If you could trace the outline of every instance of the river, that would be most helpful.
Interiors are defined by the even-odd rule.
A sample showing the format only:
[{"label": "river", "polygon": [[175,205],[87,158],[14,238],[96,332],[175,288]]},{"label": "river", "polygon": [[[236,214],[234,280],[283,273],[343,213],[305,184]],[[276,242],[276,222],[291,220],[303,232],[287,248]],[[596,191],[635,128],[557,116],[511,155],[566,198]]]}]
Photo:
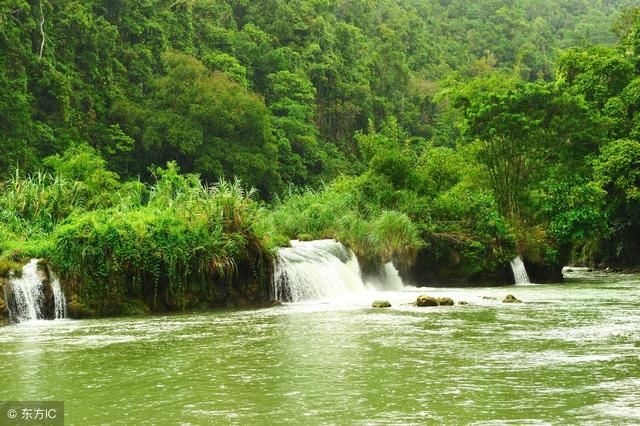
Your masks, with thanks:
[{"label": "river", "polygon": [[[133,424],[457,424],[640,424],[640,276],[578,272],[562,284],[460,289],[412,289],[383,293],[370,293],[322,302],[293,303],[274,308],[255,310],[232,310],[165,316],[87,320],[34,321],[0,328],[0,400],[64,400],[66,425]],[[419,308],[409,305],[421,293],[468,301],[466,306]],[[394,305],[388,309],[369,308],[371,301],[383,297]],[[508,292],[525,301],[521,304],[504,304],[500,301]]]}]

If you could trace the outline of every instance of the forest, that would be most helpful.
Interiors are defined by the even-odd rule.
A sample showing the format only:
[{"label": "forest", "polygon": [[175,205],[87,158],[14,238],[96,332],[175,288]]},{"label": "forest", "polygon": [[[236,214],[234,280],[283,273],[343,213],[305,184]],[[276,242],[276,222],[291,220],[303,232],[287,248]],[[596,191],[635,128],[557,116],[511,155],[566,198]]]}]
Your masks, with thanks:
[{"label": "forest", "polygon": [[196,306],[253,303],[271,297],[246,283],[269,280],[276,250],[293,239],[336,238],[354,251],[363,266],[373,270],[392,260],[409,282],[502,282],[510,260],[519,254],[539,282],[558,279],[561,267],[570,263],[597,267],[632,268],[640,266],[640,2],[628,0],[379,0],[3,0],[0,7],[0,274],[6,276],[32,257],[46,259],[75,293],[69,307],[78,315],[126,313],[136,309],[173,310]]}]

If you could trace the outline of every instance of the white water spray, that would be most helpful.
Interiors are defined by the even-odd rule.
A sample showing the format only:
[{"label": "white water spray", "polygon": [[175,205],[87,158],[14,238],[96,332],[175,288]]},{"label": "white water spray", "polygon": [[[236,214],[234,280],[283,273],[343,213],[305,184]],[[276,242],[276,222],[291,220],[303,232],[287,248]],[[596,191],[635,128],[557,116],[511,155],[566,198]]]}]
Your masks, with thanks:
[{"label": "white water spray", "polygon": [[380,291],[402,291],[404,288],[404,284],[400,276],[398,271],[392,262],[387,262],[383,267],[379,275],[378,276],[368,277],[366,281],[366,285]]},{"label": "white water spray", "polygon": [[365,287],[360,275],[360,270],[356,256],[342,244],[334,240],[302,241],[292,240],[290,248],[280,248],[274,274],[274,286],[275,298],[280,301],[295,302],[323,299],[333,299],[350,294],[355,294],[366,291]]},{"label": "white water spray", "polygon": [[44,299],[43,290],[43,278],[38,270],[38,259],[32,259],[29,263],[24,266],[22,270],[22,276],[18,278],[14,278],[10,280],[10,284],[13,296],[15,312],[10,308],[10,317],[19,322],[40,319],[42,318],[41,307]]},{"label": "white water spray", "polygon": [[50,281],[50,285],[53,293],[54,303],[54,319],[62,319],[66,318],[66,298],[61,288],[60,282],[58,278],[48,265],[47,265]]},{"label": "white water spray", "polygon": [[526,285],[531,284],[523,261],[521,257],[518,256],[511,261],[511,266],[513,273],[516,286],[517,285]]},{"label": "white water spray", "polygon": [[[9,283],[10,292],[5,287],[5,296],[9,313],[10,319],[15,322],[21,322],[46,319],[43,310],[45,302],[45,274],[38,267],[39,259],[33,259],[23,267],[21,276],[12,278]],[[59,280],[50,272],[49,284],[51,287],[53,297],[54,309],[53,315],[54,319],[63,319],[66,315],[66,300],[61,288]]]}]

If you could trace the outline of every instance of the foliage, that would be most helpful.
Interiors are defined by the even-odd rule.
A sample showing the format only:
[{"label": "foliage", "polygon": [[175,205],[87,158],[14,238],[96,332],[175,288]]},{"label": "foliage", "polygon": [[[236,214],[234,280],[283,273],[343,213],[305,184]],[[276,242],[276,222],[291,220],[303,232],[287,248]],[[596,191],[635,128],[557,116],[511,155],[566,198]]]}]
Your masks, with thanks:
[{"label": "foliage", "polygon": [[186,302],[186,293],[198,289],[206,294],[214,283],[231,279],[236,272],[238,262],[249,257],[270,256],[262,236],[256,234],[253,228],[257,207],[252,199],[254,190],[245,191],[238,180],[232,183],[223,180],[211,187],[203,186],[196,175],[181,175],[175,163],[169,163],[167,168],[154,171],[158,182],[149,189],[149,204],[136,206],[118,206],[109,209],[92,211],[74,218],[53,233],[54,247],[51,253],[51,261],[68,280],[82,284],[80,292],[86,300],[98,305],[104,300],[119,300],[125,297],[142,297],[153,294],[153,310],[157,307],[159,293],[164,295],[164,304],[175,307]]},{"label": "foliage", "polygon": [[614,141],[603,147],[599,155],[594,161],[594,175],[596,184],[607,193],[605,212],[610,216],[609,230],[602,245],[602,257],[609,261],[633,265],[640,260],[638,256],[638,243],[640,235],[640,141],[623,139]]},{"label": "foliage", "polygon": [[395,0],[363,1],[270,0],[257,2],[222,0],[162,1],[8,1],[0,7],[0,264],[13,265],[28,256],[46,257],[99,312],[133,303],[129,299],[149,297],[148,305],[176,309],[204,295],[226,298],[241,273],[263,276],[272,251],[292,238],[338,238],[371,267],[391,260],[407,265],[422,257],[453,263],[468,276],[499,270],[515,255],[554,268],[579,251],[581,262],[640,263],[639,177],[640,103],[640,12],[627,0],[516,1],[494,0],[484,2]]},{"label": "foliage", "polygon": [[603,3],[592,0],[512,2],[501,0],[472,4],[461,0],[437,1],[319,2],[310,0],[246,2],[226,0],[197,0],[166,3],[155,0],[87,1],[78,2],[9,0],[0,5],[0,116],[0,171],[17,167],[32,172],[44,158],[88,142],[108,161],[108,168],[125,178],[151,179],[146,168],[175,159],[185,171],[198,173],[211,182],[221,175],[238,177],[261,190],[260,197],[269,198],[272,192],[282,192],[288,184],[315,185],[342,172],[350,172],[357,147],[353,136],[356,131],[366,131],[370,119],[380,123],[395,115],[400,125],[416,136],[429,137],[444,130],[437,119],[449,111],[433,101],[439,80],[456,72],[469,78],[498,68],[527,80],[552,79],[556,48],[594,43],[614,44],[613,22],[619,15],[618,32],[629,46],[633,45],[633,21],[619,11],[627,2],[620,0]]}]

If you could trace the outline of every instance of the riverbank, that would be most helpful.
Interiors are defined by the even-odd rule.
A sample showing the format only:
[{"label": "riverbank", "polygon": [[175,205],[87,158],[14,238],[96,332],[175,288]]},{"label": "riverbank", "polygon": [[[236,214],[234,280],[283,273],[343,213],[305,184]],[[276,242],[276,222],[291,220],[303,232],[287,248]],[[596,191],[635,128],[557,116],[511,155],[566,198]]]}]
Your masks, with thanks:
[{"label": "riverbank", "polygon": [[[370,293],[375,290],[381,291],[408,290],[425,287],[438,288],[490,288],[496,286],[496,282],[444,281],[434,283],[426,280],[417,285],[413,282],[403,281],[403,273],[391,263],[376,271],[361,268],[356,255],[342,244],[333,240],[292,242],[292,247],[280,250],[276,259],[268,258],[253,267],[241,264],[233,276],[222,279],[185,286],[182,293],[177,295],[170,293],[166,278],[162,277],[158,280],[157,292],[148,291],[142,298],[133,294],[111,294],[110,298],[95,305],[94,299],[88,298],[82,284],[62,280],[61,290],[56,297],[63,297],[63,301],[57,300],[49,287],[54,281],[60,285],[47,261],[36,262],[32,260],[28,265],[37,265],[38,274],[27,277],[23,270],[21,280],[0,279],[0,292],[12,305],[0,298],[4,308],[0,315],[3,324],[8,324],[10,317],[8,313],[13,305],[13,321],[28,321],[36,319],[54,319],[54,304],[57,313],[62,311],[59,305],[64,304],[64,317],[74,319],[117,317],[136,315],[142,316],[191,311],[205,312],[211,309],[235,307],[268,307],[280,303],[275,300],[291,302],[308,302]],[[510,278],[497,283],[507,289],[518,289],[522,286],[512,286],[514,275],[524,275],[524,285],[530,282],[524,263],[520,262],[521,271],[504,272]],[[14,295],[40,288],[37,293],[18,301]],[[602,275],[606,272],[594,272],[589,268],[575,268],[580,274],[588,273],[593,276]],[[11,288],[19,283],[29,285],[30,290]],[[36,307],[25,306],[31,301],[41,304]],[[568,267],[562,271],[570,274],[575,271]],[[24,312],[17,312],[18,305]],[[18,277],[21,272],[12,272]],[[39,281],[32,284],[29,280]],[[464,298],[459,301],[468,303]]]},{"label": "riverbank", "polygon": [[[236,263],[233,274],[221,277],[211,276],[208,280],[192,283],[185,282],[179,293],[172,292],[165,271],[161,269],[153,287],[141,284],[136,288],[128,284],[98,301],[91,296],[96,294],[79,281],[58,280],[53,267],[48,261],[31,261],[23,271],[13,271],[15,278],[0,278],[0,324],[8,324],[11,319],[9,313],[12,307],[14,322],[63,317],[74,319],[156,314],[195,311],[205,312],[216,308],[273,306],[277,301],[294,302],[308,302],[350,295],[367,294],[374,290],[382,291],[407,290],[424,287],[439,288],[490,288],[497,285],[510,286],[515,290],[522,287],[512,285],[516,276],[522,284],[534,283],[541,284],[535,276],[528,276],[530,265],[515,258],[509,269],[502,272],[502,280],[495,281],[477,276],[472,280],[466,278],[450,266],[425,268],[420,261],[410,267],[401,264],[398,269],[392,262],[373,270],[369,264],[361,262],[353,251],[335,240],[315,241],[291,241],[291,247],[278,250],[276,255],[266,255],[261,260],[253,262],[249,259]],[[555,283],[561,282],[565,276],[597,277],[614,274],[609,270],[600,271],[584,267],[564,267]],[[430,270],[431,274],[424,279],[409,272]],[[18,284],[27,285],[27,289],[12,288]],[[25,299],[24,295],[39,288],[37,292]],[[51,287],[54,282],[60,289],[55,293]],[[125,281],[132,279],[125,275],[118,280]],[[28,267],[37,267],[26,276]],[[40,303],[35,307],[25,306],[29,303]],[[19,302],[15,295],[23,295]],[[407,272],[413,280],[407,280]]]}]

